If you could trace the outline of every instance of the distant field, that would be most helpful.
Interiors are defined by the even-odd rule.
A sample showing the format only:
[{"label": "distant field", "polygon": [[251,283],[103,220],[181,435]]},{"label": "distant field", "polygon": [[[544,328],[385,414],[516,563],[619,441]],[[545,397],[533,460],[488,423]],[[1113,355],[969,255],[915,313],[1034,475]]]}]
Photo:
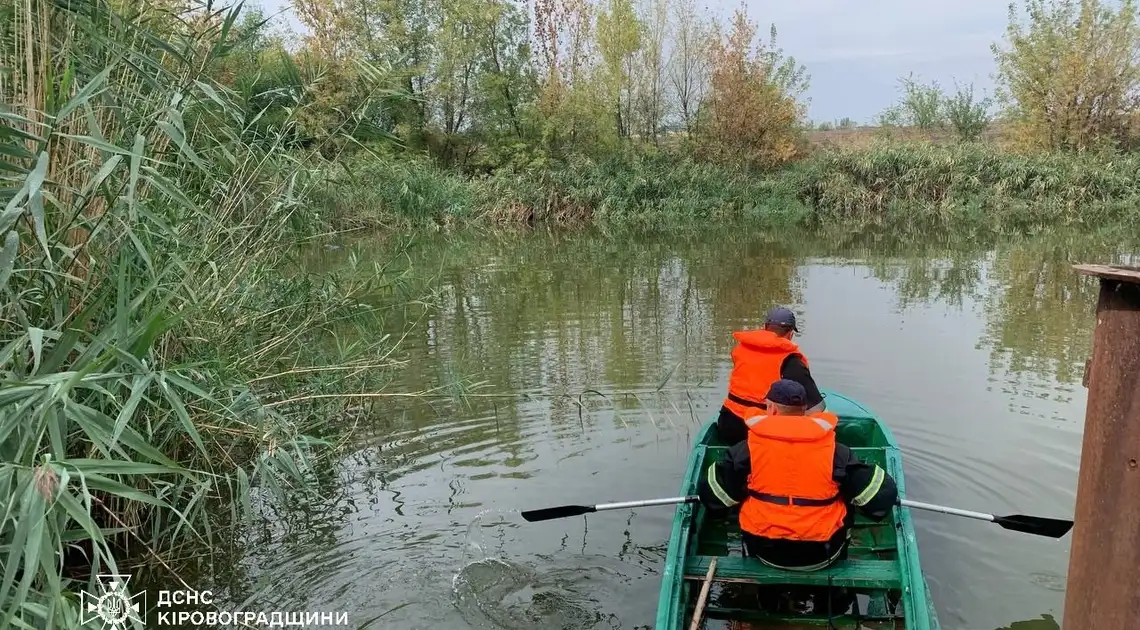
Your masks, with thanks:
[{"label": "distant field", "polygon": [[[809,131],[807,135],[813,147],[857,148],[865,148],[878,140],[889,139],[940,144],[952,143],[956,141],[954,133],[949,130],[925,130],[916,128],[865,126],[845,129],[817,130]],[[993,125],[982,136],[983,140],[1000,144],[1004,137],[1001,126]]]},{"label": "distant field", "polygon": [[[815,129],[805,132],[812,148],[866,149],[877,141],[889,139],[907,142],[936,144],[941,145],[957,143],[957,139],[953,131],[948,129],[925,130],[914,127],[859,126],[854,128],[819,130]],[[675,149],[683,144],[687,136],[683,130],[671,130],[662,133],[657,140],[660,147]],[[1006,131],[1001,124],[992,124],[981,136],[982,141],[999,145],[1005,144]],[[636,141],[642,141],[644,136],[633,134],[630,138]]]}]

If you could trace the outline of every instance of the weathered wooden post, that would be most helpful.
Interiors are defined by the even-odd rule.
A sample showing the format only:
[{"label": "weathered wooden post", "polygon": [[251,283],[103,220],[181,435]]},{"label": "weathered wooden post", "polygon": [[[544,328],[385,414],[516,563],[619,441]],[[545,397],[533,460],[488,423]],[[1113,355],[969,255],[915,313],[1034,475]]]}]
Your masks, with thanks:
[{"label": "weathered wooden post", "polygon": [[1098,277],[1100,282],[1092,355],[1085,374],[1088,395],[1063,622],[1063,630],[1092,630],[1140,627],[1140,451],[1140,267],[1093,265],[1074,265],[1078,272]]}]

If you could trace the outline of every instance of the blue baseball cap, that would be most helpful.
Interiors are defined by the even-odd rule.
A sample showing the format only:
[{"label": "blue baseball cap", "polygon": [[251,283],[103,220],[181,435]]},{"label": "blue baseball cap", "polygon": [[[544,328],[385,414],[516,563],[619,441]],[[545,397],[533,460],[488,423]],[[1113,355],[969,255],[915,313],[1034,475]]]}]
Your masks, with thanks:
[{"label": "blue baseball cap", "polygon": [[806,390],[800,383],[786,379],[782,379],[774,382],[766,395],[766,399],[772,402],[783,405],[792,406],[802,406],[806,404]]},{"label": "blue baseball cap", "polygon": [[795,315],[790,309],[782,307],[775,307],[768,312],[765,323],[787,327],[799,333]]}]

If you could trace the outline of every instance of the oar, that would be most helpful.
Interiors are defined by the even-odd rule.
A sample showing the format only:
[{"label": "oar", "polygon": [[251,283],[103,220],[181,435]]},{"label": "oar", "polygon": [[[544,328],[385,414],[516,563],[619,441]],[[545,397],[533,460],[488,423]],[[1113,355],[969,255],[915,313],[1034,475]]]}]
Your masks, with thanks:
[{"label": "oar", "polygon": [[899,502],[906,507],[993,522],[1008,530],[1055,538],[1060,538],[1070,531],[1074,524],[1073,520],[1064,520],[1022,515],[996,516],[992,514],[976,512],[903,499]]},{"label": "oar", "polygon": [[[993,522],[1008,530],[1061,539],[1073,527],[1074,521],[1022,515],[996,516],[992,514],[976,512],[904,499],[899,502],[906,507]],[[533,522],[571,517],[601,511],[699,502],[699,496],[682,496],[668,498],[599,504],[590,506],[584,505],[567,505],[521,512],[522,517],[529,522]]]},{"label": "oar", "polygon": [[590,506],[580,505],[567,505],[555,507],[521,512],[522,517],[529,522],[549,520],[576,516],[599,511],[688,503],[695,503],[699,501],[699,496],[682,496],[676,497],[625,502],[599,504]]}]

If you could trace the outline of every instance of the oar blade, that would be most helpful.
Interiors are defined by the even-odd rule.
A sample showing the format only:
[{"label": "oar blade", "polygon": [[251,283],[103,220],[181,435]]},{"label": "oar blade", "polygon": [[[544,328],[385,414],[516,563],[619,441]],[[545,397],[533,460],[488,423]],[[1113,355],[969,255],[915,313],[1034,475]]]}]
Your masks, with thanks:
[{"label": "oar blade", "polygon": [[533,522],[557,519],[571,517],[585,514],[596,511],[594,506],[572,505],[564,505],[555,507],[521,512],[521,516],[528,522]]},{"label": "oar blade", "polygon": [[1055,519],[1023,515],[1011,515],[1007,516],[996,517],[994,522],[1008,530],[1055,538],[1061,538],[1069,532],[1075,523],[1071,520]]}]

